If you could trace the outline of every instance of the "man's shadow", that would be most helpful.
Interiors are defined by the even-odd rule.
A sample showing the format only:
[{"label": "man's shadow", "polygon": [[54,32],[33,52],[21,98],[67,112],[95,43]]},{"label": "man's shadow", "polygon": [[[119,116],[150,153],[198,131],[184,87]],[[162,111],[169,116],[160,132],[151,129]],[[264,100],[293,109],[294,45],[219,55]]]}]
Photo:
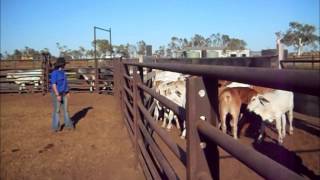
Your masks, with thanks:
[{"label": "man's shadow", "polygon": [[87,107],[74,114],[71,118],[71,119],[73,123],[75,128],[76,128],[76,126],[80,120],[84,118],[89,110],[93,109],[93,107],[89,106],[91,107]]}]

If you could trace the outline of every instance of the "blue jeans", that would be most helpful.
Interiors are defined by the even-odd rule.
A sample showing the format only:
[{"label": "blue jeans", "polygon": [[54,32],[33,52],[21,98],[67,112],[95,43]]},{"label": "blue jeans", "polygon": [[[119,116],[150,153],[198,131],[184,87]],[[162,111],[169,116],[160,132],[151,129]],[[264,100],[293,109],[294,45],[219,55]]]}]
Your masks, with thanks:
[{"label": "blue jeans", "polygon": [[54,108],[52,120],[52,127],[53,131],[58,131],[60,128],[60,119],[59,121],[60,109],[61,105],[63,106],[64,116],[64,120],[65,128],[74,128],[74,126],[72,122],[69,117],[68,108],[68,97],[67,99],[66,95],[62,95],[62,100],[63,101],[59,102],[55,93],[51,92],[51,94],[53,101],[53,106]]}]

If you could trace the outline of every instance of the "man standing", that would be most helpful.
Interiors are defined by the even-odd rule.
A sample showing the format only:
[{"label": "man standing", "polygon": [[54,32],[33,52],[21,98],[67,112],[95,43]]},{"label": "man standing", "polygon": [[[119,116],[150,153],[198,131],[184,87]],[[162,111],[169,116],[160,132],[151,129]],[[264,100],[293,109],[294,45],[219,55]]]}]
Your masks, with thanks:
[{"label": "man standing", "polygon": [[70,129],[74,129],[74,126],[72,122],[69,117],[68,108],[68,98],[70,97],[68,83],[66,75],[64,69],[66,62],[64,58],[60,56],[60,59],[59,57],[54,65],[55,67],[51,75],[51,94],[54,108],[52,120],[52,128],[54,132],[58,132],[60,130],[60,126],[59,115],[61,105],[63,106],[64,116],[64,122],[65,128]]}]

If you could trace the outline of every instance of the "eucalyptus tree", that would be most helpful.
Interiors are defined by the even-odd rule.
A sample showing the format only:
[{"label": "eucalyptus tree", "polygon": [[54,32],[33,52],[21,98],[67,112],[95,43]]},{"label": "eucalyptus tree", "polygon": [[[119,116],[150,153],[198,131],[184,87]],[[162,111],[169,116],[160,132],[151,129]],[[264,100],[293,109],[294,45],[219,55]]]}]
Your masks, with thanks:
[{"label": "eucalyptus tree", "polygon": [[192,47],[208,47],[207,42],[206,44],[206,40],[202,35],[196,34],[195,33],[194,37],[191,38],[192,43]]},{"label": "eucalyptus tree", "polygon": [[312,46],[316,49],[320,43],[319,35],[315,33],[319,33],[320,32],[316,32],[316,27],[312,25],[308,24],[302,24],[298,22],[290,22],[289,25],[289,29],[283,34],[281,35],[283,36],[282,41],[285,45],[289,46],[293,46],[296,51],[297,51],[297,55],[300,56],[303,52],[303,48],[307,46]]},{"label": "eucalyptus tree", "polygon": [[145,55],[146,53],[146,43],[142,40],[137,43],[138,49],[137,53],[140,55]]},{"label": "eucalyptus tree", "polygon": [[158,52],[158,53],[160,56],[161,57],[165,56],[165,46],[160,46]]},{"label": "eucalyptus tree", "polygon": [[126,45],[128,50],[129,56],[130,57],[135,57],[137,53],[137,47],[135,45],[127,43],[127,45]]},{"label": "eucalyptus tree", "polygon": [[107,55],[107,51],[111,56],[111,52],[112,54],[111,46],[108,40],[104,39],[96,39],[96,41],[93,41],[92,44],[93,48],[96,44],[97,57],[103,57]]}]

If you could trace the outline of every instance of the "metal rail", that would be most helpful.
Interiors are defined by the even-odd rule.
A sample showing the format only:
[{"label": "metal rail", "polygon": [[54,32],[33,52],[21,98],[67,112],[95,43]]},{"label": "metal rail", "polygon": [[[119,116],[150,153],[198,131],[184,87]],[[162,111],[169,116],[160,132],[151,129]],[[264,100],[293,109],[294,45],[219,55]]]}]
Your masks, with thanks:
[{"label": "metal rail", "polygon": [[239,67],[223,66],[212,66],[206,65],[186,64],[154,63],[144,63],[128,62],[124,62],[124,64],[142,67],[145,67],[163,70],[177,72],[185,74],[195,75],[200,76],[204,76],[238,82],[256,85],[266,87],[286,90],[293,91],[316,96],[320,96],[320,78],[319,71],[315,70],[283,70],[268,68]]},{"label": "metal rail", "polygon": [[302,179],[302,177],[293,172],[287,168],[281,165],[269,158],[263,155],[252,148],[243,145],[229,136],[224,134],[219,130],[208,123],[203,121],[200,121],[197,127],[200,133],[201,133],[209,138],[240,161],[259,174],[267,179],[290,180],[298,179]]},{"label": "metal rail", "polygon": [[[263,177],[270,179],[302,179],[302,177],[251,148],[241,144],[212,126],[212,120],[215,120],[217,109],[217,80],[221,79],[252,84],[261,86],[294,91],[312,95],[319,96],[320,88],[320,76],[317,71],[295,70],[282,70],[267,68],[257,68],[203,65],[189,64],[159,63],[141,63],[126,61],[118,63],[122,70],[115,70],[120,77],[115,81],[121,84],[120,93],[120,97],[127,106],[134,116],[132,127],[127,127],[133,130],[135,138],[134,142],[139,143],[139,149],[138,153],[142,151],[147,152],[149,158],[159,160],[159,157],[152,157],[156,154],[161,154],[155,146],[151,144],[153,153],[150,154],[143,149],[148,147],[148,144],[154,141],[148,133],[156,131],[159,136],[165,143],[177,158],[181,160],[186,167],[187,171],[187,179],[219,179],[219,154],[217,148],[217,144],[243,163]],[[143,83],[144,77],[149,75],[143,73],[143,68],[147,68],[164,70],[199,76],[198,78],[192,77],[187,79],[187,92],[188,96],[186,109],[178,106],[163,96],[160,95]],[[187,138],[187,150],[186,154],[168,135],[158,127],[150,113],[154,107],[154,103],[141,103],[156,97],[156,99],[171,109],[177,114],[187,120],[188,133]],[[150,166],[147,174],[151,174],[155,175],[162,172],[157,172],[154,168],[164,168],[169,179],[175,179],[175,176],[169,170],[171,169],[162,157],[159,163],[155,163],[161,167]],[[133,78],[129,75],[128,66],[139,67],[134,69]],[[207,143],[207,147],[202,151],[199,145],[201,140]],[[133,96],[133,108],[128,102],[127,97]],[[205,94],[204,98],[199,97],[198,90],[204,90]],[[150,159],[140,160],[142,161],[143,165],[150,164]],[[204,115],[206,122],[199,119],[200,115]],[[123,88],[130,84],[134,88]],[[144,138],[146,140],[145,144],[141,143]],[[184,161],[185,154],[188,161]]]}]

